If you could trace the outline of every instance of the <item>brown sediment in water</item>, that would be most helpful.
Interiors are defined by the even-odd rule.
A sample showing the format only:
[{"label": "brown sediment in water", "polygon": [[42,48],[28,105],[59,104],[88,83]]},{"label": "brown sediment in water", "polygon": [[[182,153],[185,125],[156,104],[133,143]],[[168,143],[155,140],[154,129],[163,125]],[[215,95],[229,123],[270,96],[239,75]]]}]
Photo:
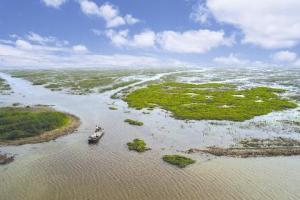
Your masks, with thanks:
[{"label": "brown sediment in water", "polygon": [[67,113],[66,114],[70,119],[69,123],[66,125],[60,128],[45,132],[37,136],[32,137],[22,138],[14,140],[0,140],[0,145],[15,145],[32,144],[50,141],[55,139],[61,136],[66,135],[72,133],[79,127],[81,123],[79,118],[77,116]]},{"label": "brown sediment in water", "polygon": [[291,139],[287,139],[279,137],[275,139],[258,139],[254,138],[241,140],[239,143],[242,146],[236,147],[227,148],[215,147],[210,147],[203,149],[192,148],[187,151],[187,153],[195,153],[199,152],[211,154],[217,156],[240,157],[244,158],[251,157],[262,157],[283,156],[287,156],[300,155],[300,141],[295,140]]},{"label": "brown sediment in water", "polygon": [[9,163],[13,161],[14,160],[14,156],[9,156],[6,154],[0,154],[0,165],[8,164]]}]

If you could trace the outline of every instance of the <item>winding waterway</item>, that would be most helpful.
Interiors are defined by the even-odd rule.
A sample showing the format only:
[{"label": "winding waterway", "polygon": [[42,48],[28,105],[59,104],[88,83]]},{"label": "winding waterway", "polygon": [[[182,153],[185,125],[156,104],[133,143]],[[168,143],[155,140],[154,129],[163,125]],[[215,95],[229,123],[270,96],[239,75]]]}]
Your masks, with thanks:
[{"label": "winding waterway", "polygon": [[[187,123],[169,117],[167,113],[157,109],[146,115],[139,111],[128,109],[127,104],[120,100],[110,100],[110,95],[117,91],[82,96],[53,92],[40,86],[34,86],[22,79],[12,78],[8,75],[1,73],[0,76],[6,79],[13,89],[14,93],[10,95],[0,95],[0,106],[10,105],[16,101],[26,105],[44,104],[53,105],[56,109],[74,114],[80,117],[82,123],[78,130],[73,134],[61,137],[53,141],[37,144],[31,144],[19,146],[1,146],[0,151],[16,154],[16,161],[4,166],[0,166],[0,200],[50,200],[54,199],[77,200],[99,199],[103,200],[138,199],[154,199],[175,200],[179,199],[208,200],[215,199],[238,200],[242,199],[249,200],[271,200],[300,199],[300,156],[265,158],[219,158],[200,154],[191,156],[197,160],[196,164],[189,166],[183,170],[167,164],[160,159],[162,155],[181,151],[191,147],[198,147],[216,144],[220,146],[233,143],[236,138],[253,134],[254,131],[242,129],[238,134],[235,129],[220,133],[233,125],[227,121],[224,126],[213,126],[206,122],[197,122]],[[143,138],[152,149],[142,154],[127,151],[126,143],[136,137]],[[106,132],[98,145],[87,145],[87,138],[99,122]],[[131,126],[123,122],[127,118],[138,119],[144,122],[145,126],[139,127]],[[295,115],[294,111],[281,112],[255,119],[289,116]],[[109,110],[109,104],[114,104],[119,110]],[[161,77],[163,73],[151,78],[151,81]],[[298,139],[300,134],[292,133]],[[269,134],[284,134],[274,132]]]}]

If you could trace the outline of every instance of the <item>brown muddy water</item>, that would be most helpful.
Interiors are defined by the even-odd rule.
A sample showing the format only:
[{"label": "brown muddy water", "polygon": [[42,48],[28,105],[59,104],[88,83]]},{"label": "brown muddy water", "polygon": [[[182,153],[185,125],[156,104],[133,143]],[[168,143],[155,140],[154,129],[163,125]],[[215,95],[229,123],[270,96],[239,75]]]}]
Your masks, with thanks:
[{"label": "brown muddy water", "polygon": [[[19,146],[1,146],[0,151],[9,153],[16,154],[15,161],[7,165],[0,166],[0,200],[50,200],[54,199],[73,200],[86,200],[99,199],[103,200],[124,199],[156,199],[173,200],[182,199],[209,200],[213,199],[248,200],[271,200],[300,199],[300,156],[265,158],[219,158],[202,154],[189,155],[197,160],[196,164],[180,169],[163,162],[160,156],[170,153],[175,153],[186,150],[192,147],[203,147],[212,145],[227,146],[234,143],[241,138],[255,135],[256,137],[287,136],[299,139],[300,134],[287,127],[279,126],[276,122],[282,119],[293,119],[299,117],[299,112],[295,110],[274,113],[241,123],[225,122],[214,123],[205,121],[196,122],[192,121],[188,123],[171,118],[166,112],[156,109],[149,114],[127,108],[127,104],[119,100],[113,100],[109,97],[114,91],[97,95],[78,96],[65,94],[61,92],[52,92],[40,86],[33,86],[28,82],[21,79],[16,79],[4,74],[0,74],[10,83],[14,91],[13,95],[0,95],[0,106],[10,105],[16,101],[26,105],[45,104],[52,105],[59,110],[69,112],[80,117],[82,122],[78,130],[73,134],[61,137],[53,141],[37,144],[31,144]],[[126,143],[136,137],[143,139],[153,150],[140,154],[128,151]],[[87,145],[87,138],[92,132],[97,123],[101,124],[107,132],[97,145]],[[144,126],[140,127],[131,126],[123,122],[127,118],[137,119],[144,122]],[[262,122],[266,120],[271,121],[271,125],[254,126],[253,122]],[[109,110],[110,103],[116,106],[119,110]]]}]

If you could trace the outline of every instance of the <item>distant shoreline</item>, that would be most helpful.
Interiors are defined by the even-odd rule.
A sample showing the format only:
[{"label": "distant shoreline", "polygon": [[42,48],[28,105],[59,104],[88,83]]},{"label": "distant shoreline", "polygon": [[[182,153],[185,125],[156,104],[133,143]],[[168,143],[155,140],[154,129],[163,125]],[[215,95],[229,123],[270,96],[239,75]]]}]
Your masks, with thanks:
[{"label": "distant shoreline", "polygon": [[30,137],[13,140],[0,140],[0,145],[6,146],[9,145],[17,145],[30,144],[34,144],[38,143],[47,142],[55,139],[61,136],[66,135],[72,133],[79,127],[81,123],[79,118],[77,116],[67,113],[65,113],[70,119],[69,123],[66,125],[57,129],[45,132],[37,136]]}]

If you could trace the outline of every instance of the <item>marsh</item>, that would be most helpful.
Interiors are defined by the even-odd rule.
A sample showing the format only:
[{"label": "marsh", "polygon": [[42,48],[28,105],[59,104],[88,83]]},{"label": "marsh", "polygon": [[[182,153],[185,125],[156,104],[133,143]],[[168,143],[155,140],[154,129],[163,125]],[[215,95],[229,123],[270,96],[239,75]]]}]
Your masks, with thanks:
[{"label": "marsh", "polygon": [[[283,85],[281,79],[282,70],[277,68],[267,72],[263,69],[255,70],[248,69],[247,74],[219,68],[200,69],[157,71],[150,74],[141,71],[138,80],[126,85],[101,92],[94,88],[85,93],[69,92],[69,88],[56,90],[35,83],[35,78],[15,77],[15,72],[11,71],[0,74],[1,78],[9,85],[13,93],[0,96],[0,107],[6,107],[18,102],[17,106],[52,105],[51,108],[80,117],[81,124],[75,132],[47,142],[17,146],[0,146],[1,152],[9,153],[15,156],[14,162],[0,166],[0,194],[5,199],[98,199],[199,199],[230,199],[234,197],[252,200],[253,195],[260,199],[296,199],[300,196],[299,189],[299,156],[283,157],[235,158],[223,156],[219,157],[204,153],[185,154],[187,149],[211,147],[229,148],[242,142],[253,146],[252,138],[267,141],[279,137],[299,142],[299,101],[293,97],[299,93],[300,86],[296,74],[300,75],[300,70],[285,71],[285,80]],[[171,77],[173,82],[188,84],[211,84],[221,86],[235,85],[223,91],[230,93],[231,98],[244,100],[248,94],[244,92],[259,87],[276,88],[275,93],[270,90],[264,91],[259,98],[273,99],[285,108],[276,110],[278,103],[267,112],[247,116],[243,120],[227,119],[182,119],[175,117],[171,110],[164,106],[169,104],[163,99],[169,97],[162,94],[159,102],[153,102],[151,93],[146,105],[136,109],[126,103],[126,98],[137,91],[146,89],[152,85],[169,84]],[[205,96],[213,96],[212,91],[194,90],[185,91],[180,88],[171,88],[167,86],[166,90],[170,95],[174,92],[184,91],[184,97],[190,99],[197,98],[194,94],[200,93],[202,101],[213,101]],[[88,146],[86,139],[93,131],[95,125],[100,123],[107,133],[96,146]],[[186,168],[179,168],[166,163],[162,158],[166,155],[179,155],[190,159]],[[128,145],[134,138],[139,138],[143,147],[151,147],[151,151],[137,153],[128,151]],[[133,126],[124,122],[127,119],[144,123],[142,126]],[[239,190],[232,186],[239,182]],[[36,71],[28,71],[21,74],[34,73]],[[38,73],[53,73],[39,70]],[[99,74],[94,71],[86,74]],[[117,98],[110,97],[117,93]],[[167,103],[160,105],[161,100]],[[142,103],[146,99],[141,98]]]}]

